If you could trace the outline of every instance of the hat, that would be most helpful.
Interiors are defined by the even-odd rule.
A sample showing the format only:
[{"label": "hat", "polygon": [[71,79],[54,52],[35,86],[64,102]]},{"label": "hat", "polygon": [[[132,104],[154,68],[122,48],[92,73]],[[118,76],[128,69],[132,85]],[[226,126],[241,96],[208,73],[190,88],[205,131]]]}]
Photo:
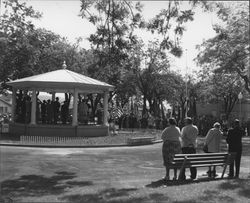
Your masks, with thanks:
[{"label": "hat", "polygon": [[241,125],[240,124],[240,123],[239,119],[235,119],[234,121],[234,125],[237,126]]},{"label": "hat", "polygon": [[213,127],[218,128],[221,126],[219,122],[215,122],[217,123],[214,123]]},{"label": "hat", "polygon": [[193,122],[191,117],[186,117],[185,120],[187,124],[192,124]]}]

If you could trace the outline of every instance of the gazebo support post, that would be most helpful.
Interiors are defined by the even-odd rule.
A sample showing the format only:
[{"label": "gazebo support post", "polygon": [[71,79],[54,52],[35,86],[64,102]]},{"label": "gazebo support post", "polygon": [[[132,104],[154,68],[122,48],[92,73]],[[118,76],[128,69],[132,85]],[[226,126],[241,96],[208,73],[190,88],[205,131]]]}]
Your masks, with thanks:
[{"label": "gazebo support post", "polygon": [[52,101],[55,101],[55,92],[52,92]]},{"label": "gazebo support post", "polygon": [[12,90],[12,110],[11,115],[13,124],[15,121],[15,117],[16,103],[16,88],[13,87]]},{"label": "gazebo support post", "polygon": [[78,93],[77,89],[74,89],[74,93],[73,108],[73,115],[72,126],[77,126],[78,123],[77,120],[78,109],[77,105],[78,97]]},{"label": "gazebo support post", "polygon": [[37,101],[36,96],[36,92],[34,89],[32,92],[32,96],[31,101],[32,99],[31,114],[31,123],[29,124],[36,124],[36,101],[37,103],[36,99]]},{"label": "gazebo support post", "polygon": [[104,94],[104,111],[103,124],[106,126],[108,126],[108,91],[105,91]]}]

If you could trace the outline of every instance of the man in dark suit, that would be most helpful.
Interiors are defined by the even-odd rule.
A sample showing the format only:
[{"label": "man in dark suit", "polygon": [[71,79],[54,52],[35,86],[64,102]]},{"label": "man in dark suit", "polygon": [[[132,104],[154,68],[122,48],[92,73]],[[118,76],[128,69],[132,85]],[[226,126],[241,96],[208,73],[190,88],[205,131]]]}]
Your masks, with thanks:
[{"label": "man in dark suit", "polygon": [[[229,172],[229,176],[230,178],[234,177],[239,178],[240,166],[242,151],[242,138],[245,134],[245,131],[240,127],[240,123],[238,119],[235,119],[233,128],[228,131],[228,135],[226,140],[229,146],[228,151],[231,152],[236,152],[236,157],[234,162],[230,165]],[[234,175],[234,163],[236,171],[235,176]]]}]

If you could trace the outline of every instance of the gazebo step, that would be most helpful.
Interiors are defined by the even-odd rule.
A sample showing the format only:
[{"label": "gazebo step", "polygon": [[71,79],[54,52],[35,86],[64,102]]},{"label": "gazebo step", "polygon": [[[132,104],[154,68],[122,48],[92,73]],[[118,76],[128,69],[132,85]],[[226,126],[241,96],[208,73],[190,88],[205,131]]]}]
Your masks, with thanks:
[{"label": "gazebo step", "polygon": [[156,137],[154,136],[150,136],[146,137],[138,137],[128,138],[127,140],[127,144],[130,145],[138,145],[142,144],[140,145],[147,144],[152,144],[156,139]]}]

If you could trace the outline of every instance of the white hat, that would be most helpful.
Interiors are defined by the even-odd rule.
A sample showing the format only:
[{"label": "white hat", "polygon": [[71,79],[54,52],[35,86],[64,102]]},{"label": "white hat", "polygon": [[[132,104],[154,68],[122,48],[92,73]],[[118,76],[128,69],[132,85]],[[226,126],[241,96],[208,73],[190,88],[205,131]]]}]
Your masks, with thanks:
[{"label": "white hat", "polygon": [[215,122],[217,123],[214,123],[213,127],[217,128],[221,128],[219,127],[221,126],[219,122]]}]

